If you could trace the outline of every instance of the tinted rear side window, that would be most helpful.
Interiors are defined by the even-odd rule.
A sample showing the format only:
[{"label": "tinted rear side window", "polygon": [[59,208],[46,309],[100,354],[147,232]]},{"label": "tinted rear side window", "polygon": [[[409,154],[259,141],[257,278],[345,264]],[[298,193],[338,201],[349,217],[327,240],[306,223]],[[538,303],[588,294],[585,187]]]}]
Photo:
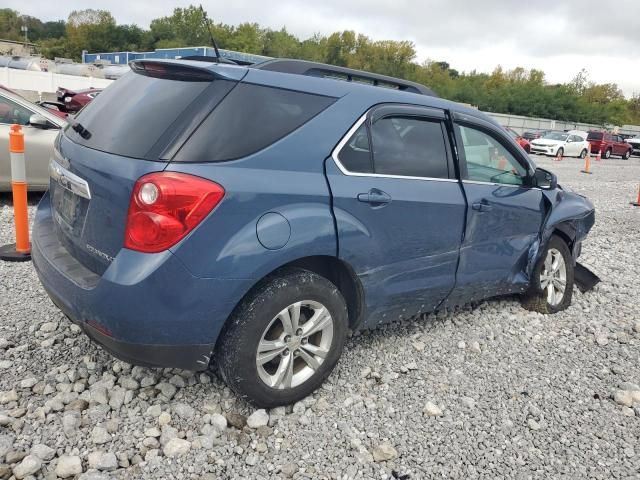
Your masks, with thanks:
[{"label": "tinted rear side window", "polygon": [[[147,154],[156,143],[176,120],[212,83],[207,81],[188,81],[161,79],[130,72],[109,86],[76,116],[75,121],[84,127],[89,134],[82,135],[72,128],[72,124],[64,131],[73,141],[94,149],[135,158],[147,158]],[[227,90],[232,82],[219,81],[219,85]]]},{"label": "tinted rear side window", "polygon": [[386,117],[375,122],[371,128],[371,133],[375,173],[380,174],[419,177],[440,178],[448,178],[448,170],[447,157],[443,130],[440,122],[423,119],[396,117]]},{"label": "tinted rear side window", "polygon": [[602,140],[603,138],[603,134],[600,132],[589,132],[587,138],[587,140]]},{"label": "tinted rear side window", "polygon": [[172,160],[182,162],[211,162],[238,159],[254,153],[272,144],[301,126],[333,103],[336,98],[245,83],[239,83],[204,121]]}]

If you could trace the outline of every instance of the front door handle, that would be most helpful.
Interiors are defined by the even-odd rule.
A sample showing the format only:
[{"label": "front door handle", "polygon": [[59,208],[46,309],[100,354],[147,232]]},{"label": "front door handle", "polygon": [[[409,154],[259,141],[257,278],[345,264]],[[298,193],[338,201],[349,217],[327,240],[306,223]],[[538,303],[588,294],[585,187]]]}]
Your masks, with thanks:
[{"label": "front door handle", "polygon": [[472,208],[477,211],[482,212],[490,211],[493,207],[487,203],[483,202],[477,202],[472,204]]},{"label": "front door handle", "polygon": [[370,192],[363,193],[359,193],[357,196],[358,201],[368,203],[374,206],[378,206],[388,204],[391,200],[391,196],[385,192],[374,188],[368,191]]}]

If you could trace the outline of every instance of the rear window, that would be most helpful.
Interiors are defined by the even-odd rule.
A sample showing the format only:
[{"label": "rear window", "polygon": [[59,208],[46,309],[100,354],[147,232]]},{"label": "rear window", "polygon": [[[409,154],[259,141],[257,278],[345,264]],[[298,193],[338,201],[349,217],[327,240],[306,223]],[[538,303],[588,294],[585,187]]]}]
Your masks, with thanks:
[{"label": "rear window", "polygon": [[301,126],[332,104],[336,98],[246,83],[239,83],[209,115],[172,160],[180,162],[212,162],[238,159],[254,153],[272,144]]},{"label": "rear window", "polygon": [[157,149],[153,149],[157,142],[173,136],[173,127],[168,137],[164,134],[191,105],[200,105],[203,96],[212,97],[211,88],[228,91],[235,83],[221,80],[207,81],[186,81],[148,76],[130,72],[125,75],[107,88],[82,110],[70,123],[65,132],[73,141],[94,149],[130,157],[158,160]]},{"label": "rear window", "polygon": [[601,132],[589,132],[587,138],[587,140],[596,140],[598,141],[603,139],[603,133]]}]

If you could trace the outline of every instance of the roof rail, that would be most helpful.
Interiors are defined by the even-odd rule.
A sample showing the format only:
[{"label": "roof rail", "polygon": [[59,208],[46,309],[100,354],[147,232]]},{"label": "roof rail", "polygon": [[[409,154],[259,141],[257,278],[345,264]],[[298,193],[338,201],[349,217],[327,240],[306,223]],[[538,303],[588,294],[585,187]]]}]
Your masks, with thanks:
[{"label": "roof rail", "polygon": [[378,74],[337,66],[303,60],[285,59],[274,59],[252,65],[251,68],[288,73],[336,79],[390,88],[408,92],[437,97],[437,95],[430,89],[418,83]]}]

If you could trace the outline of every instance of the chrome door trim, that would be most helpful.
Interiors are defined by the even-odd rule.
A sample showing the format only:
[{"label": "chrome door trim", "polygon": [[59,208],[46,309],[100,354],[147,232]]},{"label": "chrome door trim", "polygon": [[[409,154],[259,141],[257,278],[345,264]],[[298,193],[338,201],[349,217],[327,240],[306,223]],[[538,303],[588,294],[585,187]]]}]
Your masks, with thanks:
[{"label": "chrome door trim", "polygon": [[344,174],[348,176],[382,178],[389,178],[415,180],[422,180],[458,183],[457,179],[444,178],[424,177],[408,176],[385,174],[354,172],[348,171],[340,161],[338,156],[340,152],[352,136],[365,121],[369,112],[370,111],[366,111],[347,132],[333,150],[331,156],[338,169]]}]

